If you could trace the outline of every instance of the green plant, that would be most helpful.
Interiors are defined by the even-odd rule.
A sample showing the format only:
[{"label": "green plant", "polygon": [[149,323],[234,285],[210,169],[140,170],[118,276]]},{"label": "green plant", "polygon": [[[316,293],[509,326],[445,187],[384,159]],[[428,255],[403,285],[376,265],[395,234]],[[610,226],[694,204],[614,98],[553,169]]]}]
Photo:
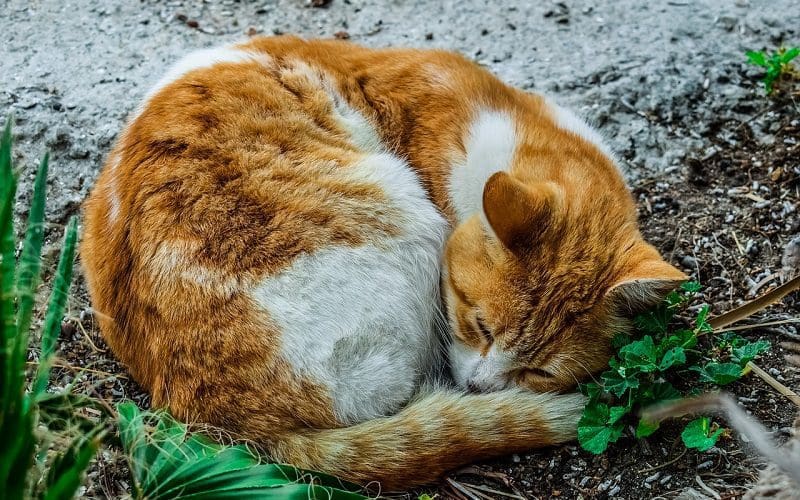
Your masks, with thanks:
[{"label": "green plant", "polygon": [[[696,282],[687,282],[677,291],[671,292],[660,306],[635,318],[635,336],[618,335],[613,342],[616,353],[609,362],[609,369],[600,375],[600,381],[582,385],[582,390],[589,398],[578,427],[578,439],[583,448],[595,454],[604,452],[610,443],[616,442],[624,432],[627,423],[636,423],[635,436],[642,439],[652,434],[659,428],[659,423],[633,417],[644,407],[694,394],[700,388],[723,386],[742,377],[746,364],[768,349],[770,344],[765,341],[750,342],[732,333],[716,334],[708,322],[708,306],[701,307],[688,327],[673,321],[677,313],[685,310],[691,299],[701,289]],[[704,417],[687,424],[682,436],[685,446],[703,451],[714,445],[724,431]]]},{"label": "green plant", "polygon": [[775,83],[783,76],[789,74],[796,74],[796,70],[793,67],[792,62],[800,53],[800,47],[789,48],[782,47],[770,54],[763,51],[750,51],[746,52],[746,56],[752,64],[765,68],[766,71],[762,80],[767,95],[773,93]]},{"label": "green plant", "polygon": [[13,204],[16,192],[17,176],[13,170],[11,158],[11,122],[9,118],[0,141],[0,343],[0,461],[0,500],[33,497],[52,499],[72,497],[80,484],[83,472],[99,446],[104,433],[103,427],[96,425],[68,441],[61,451],[49,450],[48,437],[39,431],[41,402],[52,400],[52,395],[46,393],[55,344],[65,307],[71,277],[77,230],[75,218],[69,222],[41,332],[41,354],[31,389],[27,390],[28,381],[26,367],[29,332],[34,310],[35,295],[40,279],[41,251],[44,234],[43,220],[48,159],[46,154],[38,169],[20,257],[17,262],[13,215]]},{"label": "green plant", "polygon": [[262,462],[243,445],[226,446],[215,443],[201,435],[190,433],[185,425],[178,422],[163,412],[142,413],[133,403],[122,403],[118,406],[120,437],[129,462],[133,483],[133,496],[137,499],[168,499],[173,498],[210,499],[236,498],[325,499],[364,499],[358,487],[323,474],[299,470],[291,466]]}]

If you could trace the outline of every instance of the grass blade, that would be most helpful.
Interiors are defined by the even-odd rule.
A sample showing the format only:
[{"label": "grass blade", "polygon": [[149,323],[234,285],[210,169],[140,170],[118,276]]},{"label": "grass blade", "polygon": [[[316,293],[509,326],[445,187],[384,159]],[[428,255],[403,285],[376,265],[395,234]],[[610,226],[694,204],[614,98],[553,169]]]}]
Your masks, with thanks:
[{"label": "grass blade", "polygon": [[16,190],[16,179],[11,168],[11,119],[6,124],[0,143],[0,429],[3,429],[3,422],[9,410],[9,405],[19,397],[16,372],[19,364],[13,360],[14,346],[16,339],[16,322],[14,312],[15,304],[14,281],[15,257],[15,242],[13,224],[13,206]]},{"label": "grass blade", "polygon": [[45,154],[38,169],[35,182],[33,196],[28,218],[28,224],[19,263],[16,284],[16,288],[18,296],[17,325],[20,339],[26,339],[31,320],[36,288],[38,284],[41,264],[41,251],[44,234],[44,213],[49,155]]},{"label": "grass blade", "polygon": [[48,382],[56,340],[60,331],[60,327],[69,294],[69,288],[71,283],[77,233],[77,219],[73,216],[68,224],[61,253],[42,332],[40,361],[32,393],[34,398],[39,398],[45,392]]}]

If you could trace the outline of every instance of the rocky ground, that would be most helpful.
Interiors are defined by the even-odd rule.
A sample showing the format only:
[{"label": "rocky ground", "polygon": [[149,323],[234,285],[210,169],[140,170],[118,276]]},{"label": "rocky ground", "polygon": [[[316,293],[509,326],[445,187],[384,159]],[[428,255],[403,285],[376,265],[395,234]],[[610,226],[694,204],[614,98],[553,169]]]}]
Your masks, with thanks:
[{"label": "rocky ground", "polygon": [[[800,235],[800,217],[797,213],[800,170],[800,97],[791,86],[780,99],[766,99],[758,85],[759,69],[746,65],[745,50],[800,44],[800,10],[793,0],[617,1],[497,2],[491,8],[479,0],[314,0],[110,2],[99,0],[8,0],[0,6],[0,62],[0,110],[14,117],[17,166],[22,167],[18,214],[27,206],[36,160],[46,148],[51,154],[48,211],[48,261],[53,263],[66,219],[77,212],[126,116],[170,62],[193,48],[229,43],[257,34],[287,33],[346,38],[371,46],[403,45],[455,49],[484,64],[507,81],[523,88],[545,92],[592,120],[609,141],[629,175],[640,206],[643,232],[673,261],[706,285],[705,300],[716,314],[780,283],[796,264],[781,261],[788,245]],[[683,453],[673,430],[642,444],[624,440],[602,457],[594,457],[572,446],[511,457],[453,477],[457,484],[472,484],[521,497],[672,497],[692,489],[709,496],[736,497],[755,476],[761,463],[734,439],[726,439],[709,454]],[[93,327],[85,289],[79,279],[61,337],[63,364],[57,383],[77,382],[85,391],[113,400],[132,398],[146,407],[147,398],[116,363]],[[752,377],[731,387],[741,403],[785,439],[793,409],[770,388]],[[116,496],[126,492],[124,469],[113,450],[107,450],[90,474],[88,496]],[[759,363],[788,385],[799,386],[798,374],[784,365],[779,348]],[[786,324],[744,333],[777,341],[798,335],[797,326]],[[795,295],[761,316],[763,321],[797,316],[800,303]],[[437,491],[443,496],[465,495],[449,482]],[[76,379],[77,367],[90,367]],[[478,490],[495,499],[504,495]]]}]

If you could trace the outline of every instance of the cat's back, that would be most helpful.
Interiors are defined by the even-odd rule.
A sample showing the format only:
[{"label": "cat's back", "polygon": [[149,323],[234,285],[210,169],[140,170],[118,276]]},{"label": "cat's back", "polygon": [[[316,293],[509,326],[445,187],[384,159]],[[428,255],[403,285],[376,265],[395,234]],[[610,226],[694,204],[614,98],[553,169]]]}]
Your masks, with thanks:
[{"label": "cat's back", "polygon": [[[406,163],[385,149],[371,120],[342,101],[328,77],[300,60],[286,60],[276,55],[233,48],[201,51],[185,58],[153,89],[121,135],[86,205],[86,222],[82,254],[92,298],[106,339],[139,380],[158,397],[180,399],[168,385],[182,377],[191,378],[207,363],[194,357],[242,358],[268,366],[276,360],[289,365],[292,376],[320,387],[321,396],[332,398],[337,421],[356,421],[384,411],[364,402],[373,386],[396,392],[398,401],[376,403],[396,405],[411,394],[416,380],[393,379],[394,387],[377,378],[376,366],[419,373],[428,351],[438,287],[438,261],[447,225]],[[360,374],[339,373],[358,356],[365,357]],[[179,369],[159,366],[159,360],[188,356]],[[397,339],[397,345],[374,345],[375,335]],[[230,374],[237,384],[247,374]],[[390,331],[392,325],[403,325],[403,332]]]}]

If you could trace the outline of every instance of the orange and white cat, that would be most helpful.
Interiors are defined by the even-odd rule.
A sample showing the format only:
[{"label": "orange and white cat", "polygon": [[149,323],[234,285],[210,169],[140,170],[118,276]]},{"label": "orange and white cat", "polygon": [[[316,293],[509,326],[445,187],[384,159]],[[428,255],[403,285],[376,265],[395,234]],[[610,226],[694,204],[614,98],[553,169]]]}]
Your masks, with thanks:
[{"label": "orange and white cat", "polygon": [[[584,399],[577,394],[557,394],[606,365],[611,336],[627,326],[631,312],[656,302],[685,275],[665,262],[637,231],[635,205],[613,160],[597,134],[579,119],[541,96],[517,91],[458,54],[423,50],[372,50],[343,42],[274,37],[191,54],[173,67],[149,94],[123,131],[87,203],[81,257],[104,338],[138,381],[152,393],[154,405],[167,407],[179,418],[213,424],[261,444],[276,459],[362,483],[379,480],[389,491],[435,480],[447,471],[471,461],[573,439]],[[440,337],[447,337],[449,366],[459,389],[422,389],[446,360]]]}]

